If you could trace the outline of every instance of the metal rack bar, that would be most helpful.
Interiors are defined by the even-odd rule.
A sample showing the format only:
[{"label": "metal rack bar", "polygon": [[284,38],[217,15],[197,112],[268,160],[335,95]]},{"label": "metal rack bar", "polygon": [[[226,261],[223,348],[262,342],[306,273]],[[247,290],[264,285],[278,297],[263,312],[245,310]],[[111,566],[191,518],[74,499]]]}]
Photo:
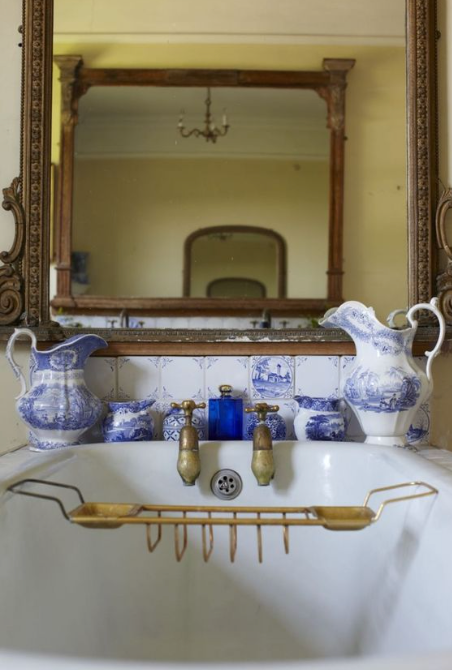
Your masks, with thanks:
[{"label": "metal rack bar", "polygon": [[[147,548],[152,553],[162,540],[163,526],[174,526],[174,549],[177,562],[181,561],[188,547],[188,526],[201,526],[202,557],[207,564],[214,550],[214,526],[229,526],[229,554],[231,563],[235,561],[238,541],[237,536],[237,526],[255,526],[257,533],[257,551],[259,564],[263,562],[263,550],[262,527],[282,527],[285,554],[289,554],[289,529],[293,526],[321,526],[330,530],[361,530],[378,521],[385,506],[397,502],[407,501],[437,494],[437,489],[422,481],[409,482],[372,489],[366,496],[362,506],[289,506],[285,507],[237,506],[192,506],[86,502],[78,488],[72,485],[29,478],[14,483],[8,490],[14,493],[56,502],[66,519],[73,523],[87,528],[102,529],[118,528],[124,525],[145,525]],[[78,507],[68,512],[60,499],[53,496],[22,490],[21,486],[31,483],[76,491],[81,503]],[[381,503],[376,513],[368,506],[369,499],[375,494],[406,487],[416,487],[415,493],[387,499]],[[152,540],[152,526],[157,526],[157,538]]]}]

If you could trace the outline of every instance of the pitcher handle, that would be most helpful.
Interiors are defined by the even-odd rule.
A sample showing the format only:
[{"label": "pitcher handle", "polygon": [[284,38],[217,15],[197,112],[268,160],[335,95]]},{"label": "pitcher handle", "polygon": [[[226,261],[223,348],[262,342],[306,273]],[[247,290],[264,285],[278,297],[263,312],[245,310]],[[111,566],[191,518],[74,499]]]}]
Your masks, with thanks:
[{"label": "pitcher handle", "polygon": [[406,320],[406,316],[408,309],[406,308],[400,308],[392,311],[391,311],[386,319],[387,324],[390,328],[397,329],[398,327],[396,323],[395,322],[395,318],[399,315],[403,314]]},{"label": "pitcher handle", "polygon": [[16,378],[20,380],[21,384],[21,390],[16,399],[17,400],[23,397],[27,391],[27,384],[24,375],[22,371],[22,367],[18,365],[13,356],[14,344],[17,338],[23,335],[27,335],[31,338],[33,347],[36,348],[37,343],[36,336],[32,331],[26,328],[16,328],[13,334],[10,338],[7,344],[5,355],[12,368]]},{"label": "pitcher handle", "polygon": [[415,328],[417,327],[418,323],[415,319],[412,319],[412,315],[418,310],[423,309],[433,312],[437,318],[439,323],[439,334],[437,342],[434,348],[430,351],[424,351],[427,358],[426,374],[429,381],[431,381],[431,367],[434,359],[439,353],[445,337],[445,321],[443,316],[438,307],[438,298],[435,297],[431,299],[430,303],[423,303],[417,304],[410,308],[407,313],[406,317],[411,326]]}]

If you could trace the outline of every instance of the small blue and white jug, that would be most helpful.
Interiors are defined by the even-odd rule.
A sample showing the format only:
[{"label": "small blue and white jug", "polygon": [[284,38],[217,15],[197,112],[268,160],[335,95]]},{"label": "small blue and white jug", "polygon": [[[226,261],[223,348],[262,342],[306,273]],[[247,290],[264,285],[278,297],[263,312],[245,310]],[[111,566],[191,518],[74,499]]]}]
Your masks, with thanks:
[{"label": "small blue and white jug", "polygon": [[[30,449],[38,451],[46,450],[79,444],[81,435],[94,425],[102,415],[102,402],[86,386],[84,378],[84,368],[86,360],[93,351],[107,346],[107,342],[97,335],[85,334],[75,336],[45,351],[38,351],[36,336],[30,329],[16,329],[7,344],[6,356],[22,386],[16,405],[19,416],[30,429]],[[30,337],[32,342],[30,358],[30,389],[27,391],[27,384],[21,368],[13,358],[13,350],[16,339],[23,335]]]},{"label": "small blue and white jug", "polygon": [[341,400],[334,398],[315,397],[305,396],[295,396],[294,398],[300,407],[294,421],[294,428],[297,439],[301,441],[343,441],[345,438],[347,423],[346,419],[342,413],[345,403]]},{"label": "small blue and white jug", "polygon": [[102,430],[105,442],[147,441],[152,440],[154,427],[153,420],[148,411],[155,401],[154,399],[145,399],[138,401],[127,401],[107,402],[108,412],[102,423]]}]

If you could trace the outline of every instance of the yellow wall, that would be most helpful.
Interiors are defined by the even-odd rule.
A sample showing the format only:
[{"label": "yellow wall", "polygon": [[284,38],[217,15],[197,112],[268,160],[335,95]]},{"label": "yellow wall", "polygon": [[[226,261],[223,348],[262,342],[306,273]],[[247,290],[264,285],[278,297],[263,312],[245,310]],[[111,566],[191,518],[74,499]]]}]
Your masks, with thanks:
[{"label": "yellow wall", "polygon": [[[206,297],[209,284],[213,281],[226,278],[240,278],[250,279],[260,282],[266,289],[265,297],[274,298],[278,297],[278,262],[276,241],[258,233],[251,234],[242,232],[233,234],[229,237],[207,234],[196,239],[191,247],[190,295],[194,297]],[[231,297],[242,297],[243,293],[239,290],[227,294]],[[261,292],[256,293],[246,294],[254,297],[261,297]]]},{"label": "yellow wall", "polygon": [[323,57],[355,58],[357,62],[350,74],[347,95],[347,130],[344,226],[344,298],[360,300],[374,306],[382,319],[394,308],[406,306],[407,300],[406,210],[405,101],[405,51],[399,47],[352,46],[228,44],[106,44],[73,43],[55,44],[55,53],[83,54],[86,64],[93,67],[186,67],[271,69],[320,69]]},{"label": "yellow wall", "polygon": [[289,272],[288,297],[326,297],[326,281],[328,233],[327,175],[329,167],[322,162],[294,163],[290,161],[213,159],[116,159],[82,160],[77,162],[75,186],[74,233],[74,249],[80,251],[91,250],[90,267],[91,293],[104,295],[178,297],[182,296],[183,248],[185,239],[194,231],[206,227],[232,224],[258,226],[277,230],[286,240]]}]

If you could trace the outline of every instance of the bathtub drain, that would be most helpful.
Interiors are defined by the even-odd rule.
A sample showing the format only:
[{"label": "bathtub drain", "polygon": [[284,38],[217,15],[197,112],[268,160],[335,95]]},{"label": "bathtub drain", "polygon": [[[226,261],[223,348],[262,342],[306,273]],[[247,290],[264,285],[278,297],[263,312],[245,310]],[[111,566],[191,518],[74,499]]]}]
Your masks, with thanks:
[{"label": "bathtub drain", "polygon": [[230,500],[236,498],[240,493],[242,489],[242,481],[240,475],[235,471],[228,469],[222,469],[213,476],[211,482],[211,490],[216,497],[223,500]]}]

